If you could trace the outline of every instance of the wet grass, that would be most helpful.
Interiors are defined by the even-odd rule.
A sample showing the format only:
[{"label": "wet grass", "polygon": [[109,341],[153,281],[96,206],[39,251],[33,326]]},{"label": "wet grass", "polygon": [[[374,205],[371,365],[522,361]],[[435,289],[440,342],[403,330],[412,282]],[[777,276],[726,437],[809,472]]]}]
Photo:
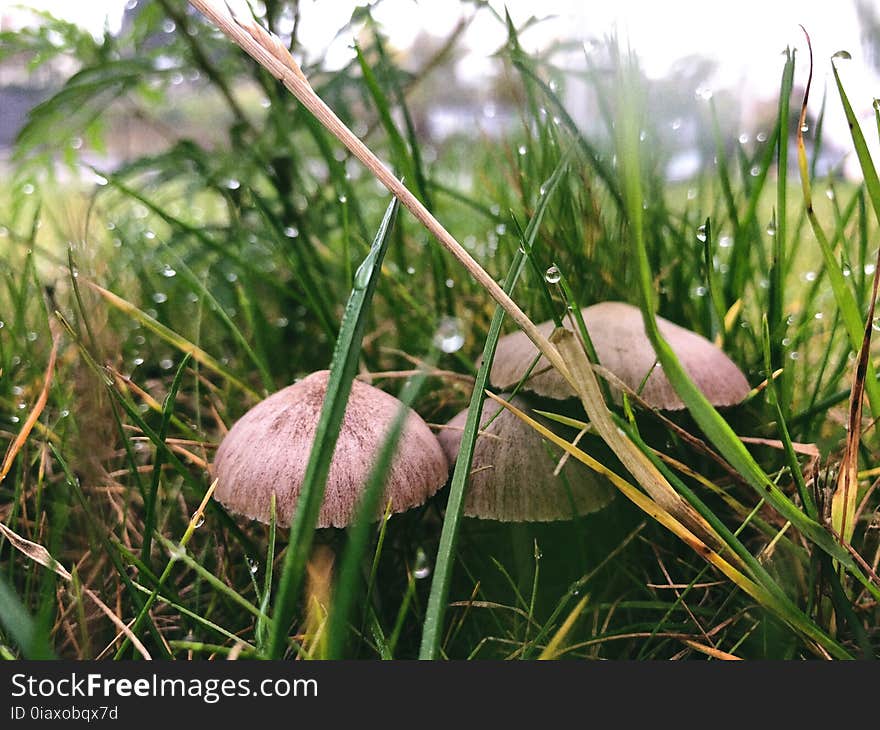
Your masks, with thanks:
[{"label": "wet grass", "polygon": [[[498,54],[516,121],[503,136],[463,135],[437,144],[423,140],[409,106],[411,89],[432,79],[398,67],[372,23],[347,68],[335,73],[306,68],[317,93],[387,161],[426,206],[536,323],[608,298],[639,305],[719,342],[756,388],[745,404],[717,413],[693,391],[658,338],[654,349],[690,410],[661,416],[632,402],[536,402],[536,407],[570,426],[588,419],[597,430],[578,443],[585,457],[618,474],[621,494],[602,512],[557,523],[506,524],[460,516],[467,466],[422,507],[365,527],[313,530],[306,510],[290,530],[245,522],[206,498],[214,450],[231,424],[262,397],[335,360],[337,412],[352,376],[409,399],[427,422],[438,425],[483,396],[487,363],[499,333],[512,329],[496,304],[407,212],[382,222],[390,197],[281,86],[193,18],[175,19],[197,31],[171,45],[175,69],[103,64],[99,48],[79,48],[85,69],[35,115],[17,150],[13,184],[0,205],[0,439],[6,453],[0,485],[0,651],[4,656],[207,658],[226,655],[360,658],[786,658],[873,655],[877,651],[876,380],[868,370],[861,438],[847,439],[850,391],[869,318],[879,200],[870,173],[867,186],[816,177],[808,164],[822,149],[821,124],[811,124],[805,170],[812,199],[779,149],[795,151],[801,99],[793,94],[791,53],[768,71],[780,77],[779,114],[760,139],[726,138],[721,95],[691,99],[698,141],[717,151],[690,180],[670,183],[663,174],[677,144],[674,124],[652,111],[656,90],[612,41],[584,55],[574,72],[554,65],[554,56],[527,56],[508,20],[508,41]],[[52,142],[41,137],[52,124],[71,137],[110,92],[157,100],[175,73],[200,72],[200,83],[227,102],[221,139],[212,149],[197,139],[99,171],[98,185],[53,182],[43,174]],[[565,107],[565,85],[577,77],[592,89],[598,124],[586,132],[577,127]],[[676,513],[658,509],[649,495],[668,487],[709,525],[697,542]],[[849,470],[849,551],[832,529],[839,470]],[[161,8],[118,42],[127,54],[137,52],[150,24],[161,23]],[[330,441],[315,451],[313,496],[320,494]],[[222,87],[237,76],[250,80],[240,100]]]}]

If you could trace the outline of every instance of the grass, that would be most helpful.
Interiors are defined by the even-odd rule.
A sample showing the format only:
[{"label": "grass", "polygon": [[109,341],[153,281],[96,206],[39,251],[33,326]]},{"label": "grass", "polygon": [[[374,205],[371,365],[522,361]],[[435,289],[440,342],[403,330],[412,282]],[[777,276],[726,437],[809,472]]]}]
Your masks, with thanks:
[{"label": "grass", "polygon": [[[859,381],[856,368],[869,326],[880,191],[859,129],[852,140],[867,184],[817,178],[809,163],[822,150],[821,119],[799,134],[793,50],[781,61],[778,119],[763,141],[740,142],[723,125],[724,94],[688,102],[698,139],[719,157],[685,182],[668,183],[664,166],[681,143],[653,107],[656,89],[612,39],[564,73],[551,53],[528,56],[511,19],[498,61],[517,121],[502,137],[463,135],[437,144],[423,137],[412,92],[437,70],[404,71],[371,20],[348,67],[335,73],[305,68],[314,89],[375,151],[532,321],[563,320],[566,310],[613,298],[640,305],[660,362],[689,411],[658,415],[632,398],[614,407],[580,346],[555,338],[580,398],[534,406],[561,425],[594,427],[576,446],[548,432],[572,457],[607,472],[622,493],[600,513],[557,523],[504,524],[461,516],[474,432],[497,336],[514,326],[488,294],[409,214],[383,218],[390,199],[339,142],[275,81],[196,16],[180,18],[165,54],[177,65],[158,69],[142,39],[163,20],[160,2],[117,42],[127,62],[107,65],[101,48],[62,28],[84,67],[53,100],[36,110],[16,149],[13,183],[0,204],[0,437],[6,453],[0,490],[0,653],[6,657],[129,657],[578,658],[594,659],[863,657],[878,653],[877,578],[875,381],[867,358]],[[438,427],[469,403],[474,408],[451,482],[423,507],[345,530],[312,528],[350,379],[360,375],[402,398]],[[290,530],[240,521],[207,499],[213,451],[232,423],[264,395],[328,365],[337,379],[326,404],[326,435],[313,450],[310,495]],[[101,107],[113,93],[160,118],[176,107],[161,85],[199,70],[188,109],[203,91],[228,106],[209,133],[216,147],[188,139],[100,174],[96,187],[52,180],[45,162],[59,150],[46,133],[100,139]],[[741,406],[718,413],[695,389],[652,323],[659,314],[717,341],[748,376],[755,393]],[[601,128],[582,131],[567,113],[563,88],[575,77],[588,83]],[[850,424],[852,383],[866,390],[865,417]],[[836,529],[845,482],[847,522],[842,541]],[[22,36],[14,41],[32,53],[45,39]],[[437,346],[453,329],[461,348]],[[797,171],[784,152],[802,146]],[[849,103],[842,84],[827,103]],[[382,467],[368,490],[375,504]]]}]

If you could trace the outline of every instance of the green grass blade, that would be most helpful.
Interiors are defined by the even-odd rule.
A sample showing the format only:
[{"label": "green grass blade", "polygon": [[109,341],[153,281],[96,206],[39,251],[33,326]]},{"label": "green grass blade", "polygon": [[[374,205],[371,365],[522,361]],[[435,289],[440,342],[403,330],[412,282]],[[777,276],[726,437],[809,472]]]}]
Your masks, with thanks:
[{"label": "green grass blade", "polygon": [[[436,659],[439,655],[447,600],[451,579],[455,547],[464,504],[464,491],[469,473],[485,395],[485,390],[504,316],[504,310],[497,306],[490,325],[482,356],[482,363],[476,377],[460,447],[450,486],[450,491],[424,622],[419,659]],[[562,180],[566,162],[564,158],[544,185],[533,216],[524,232],[525,246],[517,250],[504,284],[505,292],[510,294],[525,264],[525,251],[532,247],[551,196]]]},{"label": "green grass blade", "polygon": [[267,652],[269,658],[281,659],[287,645],[287,637],[306,564],[332,458],[360,354],[369,306],[376,288],[399,204],[396,197],[388,206],[369,253],[356,272],[354,286],[347,304],[332,360],[326,393],[292,524],[279,585],[273,608],[273,622]]},{"label": "green grass blade", "polygon": [[618,154],[624,179],[626,203],[632,243],[636,261],[645,329],[665,374],[699,426],[725,459],[741,474],[753,489],[807,538],[842,564],[874,595],[880,597],[880,589],[865,576],[852,557],[823,526],[800,511],[760,467],[733,430],[694,383],[682,366],[678,358],[658,329],[654,305],[653,283],[646,246],[642,204],[638,114],[639,104],[636,87],[629,73],[622,73],[621,92],[625,98],[618,125]]},{"label": "green grass blade", "polygon": [[[162,470],[163,456],[167,449],[157,448],[154,456],[152,480],[144,506],[145,512],[144,537],[141,555],[142,562],[149,566],[153,532],[156,522],[156,508]],[[178,367],[167,395],[163,404],[161,421],[158,433],[158,439],[164,443],[167,437],[169,426],[176,402],[177,395],[191,355],[186,354]]]},{"label": "green grass blade", "polygon": [[6,633],[20,648],[25,659],[50,659],[54,657],[46,636],[39,632],[33,619],[22,604],[20,599],[2,577],[0,577],[0,623]]},{"label": "green grass blade", "polygon": [[357,517],[349,533],[349,540],[342,560],[333,603],[331,607],[328,627],[327,659],[341,659],[345,650],[349,617],[356,595],[362,558],[366,550],[371,527],[375,522],[383,492],[387,473],[391,466],[396,448],[412,404],[426,378],[422,374],[410,380],[400,395],[401,406],[370,472],[357,513]]}]

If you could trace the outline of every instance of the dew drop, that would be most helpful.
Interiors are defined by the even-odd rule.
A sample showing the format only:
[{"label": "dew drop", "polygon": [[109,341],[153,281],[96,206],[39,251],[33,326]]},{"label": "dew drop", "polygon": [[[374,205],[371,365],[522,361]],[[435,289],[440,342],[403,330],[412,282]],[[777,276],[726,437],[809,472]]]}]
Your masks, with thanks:
[{"label": "dew drop", "polygon": [[445,353],[452,353],[460,350],[464,343],[464,337],[460,320],[454,317],[446,316],[442,317],[433,337],[433,344]]},{"label": "dew drop", "polygon": [[420,547],[417,551],[413,568],[413,574],[415,578],[420,580],[429,577],[431,573],[431,567],[427,555],[424,550]]},{"label": "dew drop", "polygon": [[162,27],[164,32],[169,34],[174,32],[176,28],[176,25],[174,21],[170,19],[166,19],[163,23]]},{"label": "dew drop", "polygon": [[811,282],[815,281],[817,277],[817,273],[813,271],[808,271],[804,273],[803,277],[806,282]]},{"label": "dew drop", "polygon": [[561,276],[561,272],[557,266],[553,265],[548,268],[545,273],[545,281],[550,284],[556,284],[560,282]]},{"label": "dew drop", "polygon": [[371,268],[365,262],[357,269],[354,280],[354,288],[361,290],[366,288],[370,280]]},{"label": "dew drop", "polygon": [[22,190],[23,194],[28,195],[32,195],[35,189],[33,185],[29,183],[27,183],[22,186]]},{"label": "dew drop", "polygon": [[697,240],[704,244],[707,240],[707,230],[705,225],[700,225],[696,231],[696,236]]},{"label": "dew drop", "polygon": [[749,172],[750,176],[755,177],[759,176],[760,172],[760,167],[757,165],[753,165],[755,166],[752,166]]},{"label": "dew drop", "polygon": [[159,361],[160,368],[164,370],[170,370],[174,365],[173,360],[169,358],[165,358]]},{"label": "dew drop", "polygon": [[250,574],[254,575],[258,572],[259,568],[259,563],[256,559],[248,558],[246,560]]},{"label": "dew drop", "polygon": [[137,357],[133,359],[132,363],[134,367],[138,367],[144,363],[144,358],[140,357]]},{"label": "dew drop", "polygon": [[525,145],[520,145],[518,148],[518,155],[523,156],[527,154],[527,149]]},{"label": "dew drop", "polygon": [[805,133],[809,131],[809,125],[805,123],[800,126],[800,132]]},{"label": "dew drop", "polygon": [[832,188],[828,188],[825,192],[825,196],[830,200],[834,200],[835,196],[835,192]]},{"label": "dew drop", "polygon": [[297,238],[299,235],[299,231],[297,227],[293,226],[289,226],[284,228],[284,235],[289,238]]},{"label": "dew drop", "polygon": [[165,264],[161,272],[163,276],[167,278],[171,278],[175,276],[177,272],[170,265]]},{"label": "dew drop", "polygon": [[152,295],[153,301],[158,304],[166,302],[168,298],[167,294],[161,292],[157,292]]},{"label": "dew drop", "polygon": [[347,196],[345,195],[340,195],[338,198],[339,203],[344,204],[347,202]]},{"label": "dew drop", "polygon": [[287,327],[289,323],[288,318],[284,317],[278,317],[275,321],[275,326],[281,328]]},{"label": "dew drop", "polygon": [[852,57],[850,52],[845,50],[840,50],[832,55],[832,59],[851,60]]},{"label": "dew drop", "polygon": [[10,416],[10,418],[9,420],[13,423],[18,423],[20,420],[18,416]]},{"label": "dew drop", "polygon": [[200,513],[194,523],[194,527],[197,529],[204,525],[205,521],[205,517],[203,513]]},{"label": "dew drop", "polygon": [[746,133],[741,133],[738,138],[738,140],[740,144],[747,144],[750,138],[748,134]]},{"label": "dew drop", "polygon": [[451,278],[447,278],[444,283],[447,288],[452,289],[454,286],[454,280]]},{"label": "dew drop", "polygon": [[225,183],[225,187],[231,190],[235,190],[240,188],[241,184],[239,180],[233,178],[229,178]]},{"label": "dew drop", "polygon": [[771,221],[766,228],[766,232],[768,236],[773,237],[775,236],[777,231],[775,222]]}]

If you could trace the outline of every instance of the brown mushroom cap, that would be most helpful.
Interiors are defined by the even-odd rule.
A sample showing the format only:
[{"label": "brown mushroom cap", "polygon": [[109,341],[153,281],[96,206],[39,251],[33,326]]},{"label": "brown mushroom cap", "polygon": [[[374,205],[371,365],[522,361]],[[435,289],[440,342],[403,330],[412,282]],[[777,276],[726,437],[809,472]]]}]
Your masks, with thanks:
[{"label": "brown mushroom cap", "polygon": [[[231,512],[269,524],[271,492],[276,494],[277,524],[289,527],[295,510],[326,390],[329,372],[323,369],[277,392],[260,402],[237,421],[222,441],[213,464],[214,477],[220,480],[213,496]],[[354,380],[328,476],[324,498],[316,526],[342,527],[351,523],[357,513],[359,501],[375,459],[401,406],[398,399],[362,381]],[[390,499],[392,512],[399,512],[422,504],[444,484],[448,475],[448,464],[438,441],[427,425],[414,411],[410,411],[399,439],[396,452],[386,479],[386,490],[382,510]]]},{"label": "brown mushroom cap", "polygon": [[[603,302],[582,309],[582,314],[600,364],[612,372],[633,390],[638,390],[642,381],[655,362],[656,355],[645,332],[641,309],[623,302]],[[722,351],[704,337],[658,316],[658,328],[680,360],[684,368],[709,401],[716,406],[732,406],[742,401],[751,390],[745,375]],[[510,389],[522,378],[539,351],[523,332],[518,331],[500,338],[490,374],[491,384],[502,389]],[[574,397],[576,393],[542,355],[532,372],[537,373],[524,382],[523,389],[548,398],[563,399]],[[665,410],[679,410],[685,408],[659,364],[648,377],[640,396],[653,407]],[[552,320],[538,325],[538,329],[547,337],[552,333],[555,324]],[[615,399],[620,402],[620,394],[611,388]]]},{"label": "brown mushroom cap", "polygon": [[[508,410],[502,410],[486,429],[482,430],[502,406],[494,401],[486,401],[481,416],[481,431],[476,441],[465,499],[464,515],[507,522],[522,521],[540,522],[569,519],[597,511],[608,504],[615,495],[615,490],[605,479],[574,459],[567,460],[558,477],[552,474],[563,451],[544,440],[539,433]],[[438,434],[438,439],[450,462],[456,460],[467,415],[466,409],[455,416]],[[528,410],[528,401],[518,396],[511,398],[506,393],[503,397],[520,410]],[[547,420],[533,413],[532,417],[546,425]]]}]

